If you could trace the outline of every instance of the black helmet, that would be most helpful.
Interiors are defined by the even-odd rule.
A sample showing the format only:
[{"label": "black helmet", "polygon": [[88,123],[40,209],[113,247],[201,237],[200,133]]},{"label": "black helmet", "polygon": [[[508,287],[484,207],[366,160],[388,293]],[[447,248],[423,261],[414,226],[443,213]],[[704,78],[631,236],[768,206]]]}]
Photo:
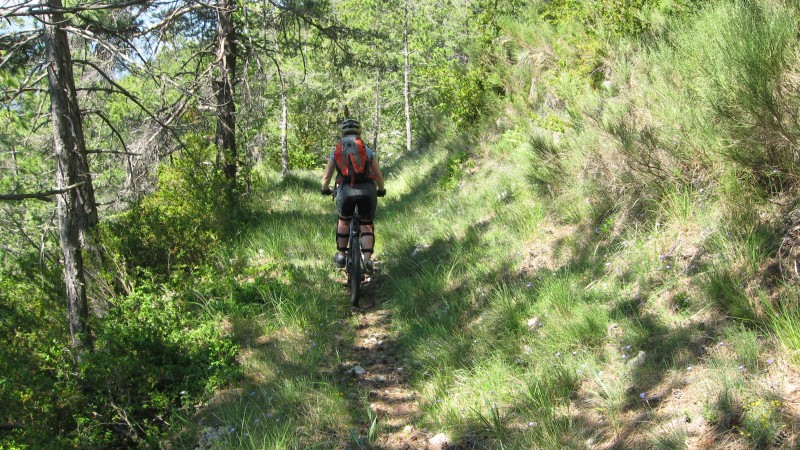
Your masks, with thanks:
[{"label": "black helmet", "polygon": [[352,134],[356,134],[360,133],[361,129],[360,123],[353,119],[347,119],[342,122],[340,129],[342,135]]}]

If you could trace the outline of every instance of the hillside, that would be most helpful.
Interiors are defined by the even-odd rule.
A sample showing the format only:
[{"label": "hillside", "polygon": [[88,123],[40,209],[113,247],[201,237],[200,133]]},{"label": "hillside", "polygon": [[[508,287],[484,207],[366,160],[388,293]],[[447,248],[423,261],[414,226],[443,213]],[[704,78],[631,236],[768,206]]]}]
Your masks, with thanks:
[{"label": "hillside", "polygon": [[[292,449],[792,449],[800,448],[800,273],[799,265],[800,24],[797,1],[483,1],[454,3],[258,2],[239,0],[220,4],[83,4],[37,10],[32,3],[0,8],[0,75],[8,87],[1,100],[0,225],[0,449],[74,448]],[[380,270],[368,280],[362,307],[351,308],[342,272],[333,266],[335,204],[320,192],[320,179],[345,115],[358,117],[386,175],[387,196],[379,199],[375,248]],[[42,70],[58,62],[75,68],[74,98],[56,98],[71,82]],[[55,52],[50,33],[67,35]]]},{"label": "hillside", "polygon": [[[405,156],[387,167],[390,194],[380,204],[378,254],[384,268],[373,280],[365,308],[350,310],[342,275],[331,266],[329,238],[332,204],[313,191],[317,173],[269,185],[266,198],[282,192],[282,202],[264,207],[264,219],[239,251],[241,272],[262,274],[238,279],[244,285],[262,283],[259,313],[231,320],[230,329],[239,345],[246,384],[220,393],[200,415],[194,433],[185,438],[189,447],[199,435],[210,448],[352,447],[359,448],[431,448],[445,436],[450,448],[792,448],[797,440],[800,374],[775,335],[757,321],[733,317],[716,303],[734,291],[745,301],[749,287],[719,280],[715,266],[730,255],[714,250],[716,229],[694,223],[704,212],[701,196],[684,200],[682,211],[664,211],[656,221],[625,229],[606,224],[568,223],[550,211],[553,200],[541,200],[528,189],[525,173],[517,170],[530,150],[521,146],[489,159],[497,144],[488,136],[471,157],[461,160],[458,185],[445,185],[454,164],[445,151],[428,149],[425,160]],[[293,213],[295,204],[314,205],[302,214]],[[353,375],[356,365],[367,372]]]}]

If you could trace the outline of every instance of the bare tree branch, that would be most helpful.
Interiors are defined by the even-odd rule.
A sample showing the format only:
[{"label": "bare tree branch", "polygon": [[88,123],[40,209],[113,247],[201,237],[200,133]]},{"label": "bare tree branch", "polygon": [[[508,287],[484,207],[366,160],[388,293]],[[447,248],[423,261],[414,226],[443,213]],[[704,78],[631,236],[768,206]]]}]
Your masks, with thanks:
[{"label": "bare tree branch", "polygon": [[113,134],[117,137],[121,144],[124,150],[123,154],[129,154],[124,138],[122,136],[103,112],[99,110],[88,111],[94,114],[101,118],[112,131]]},{"label": "bare tree branch", "polygon": [[52,201],[52,196],[55,195],[65,193],[78,187],[82,186],[85,182],[81,182],[66,187],[64,188],[35,193],[19,194],[0,194],[0,201],[16,201],[28,199],[37,199],[45,201]]},{"label": "bare tree branch", "polygon": [[98,150],[87,150],[88,155],[89,154],[112,154],[130,156],[142,156],[142,154],[141,153],[137,153],[124,151]]},{"label": "bare tree branch", "polygon": [[76,13],[86,11],[92,11],[116,9],[121,9],[132,6],[145,6],[149,2],[146,0],[131,0],[131,1],[116,3],[91,3],[79,6],[74,6],[70,7],[64,6],[56,8],[46,4],[38,3],[27,5],[26,4],[16,5],[12,8],[0,8],[0,16],[6,18],[58,14]]},{"label": "bare tree branch", "polygon": [[87,65],[95,69],[97,73],[113,86],[119,90],[121,94],[132,101],[153,120],[161,126],[171,132],[181,147],[185,147],[185,145],[182,141],[180,135],[178,135],[174,128],[164,123],[157,117],[131,93],[108,76],[103,69],[92,62],[85,60],[73,60],[74,63]]}]

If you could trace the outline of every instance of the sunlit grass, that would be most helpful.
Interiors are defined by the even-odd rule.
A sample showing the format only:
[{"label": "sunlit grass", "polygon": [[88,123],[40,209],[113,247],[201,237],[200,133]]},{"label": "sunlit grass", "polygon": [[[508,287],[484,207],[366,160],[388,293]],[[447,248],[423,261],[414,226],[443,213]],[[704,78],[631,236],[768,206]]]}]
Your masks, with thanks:
[{"label": "sunlit grass", "polygon": [[[776,232],[751,209],[760,197],[736,178],[736,170],[720,171],[723,139],[710,111],[697,107],[693,96],[674,85],[698,67],[666,66],[699,42],[679,28],[678,49],[666,46],[645,56],[633,57],[634,49],[611,52],[621,60],[609,63],[610,86],[590,91],[546,58],[535,65],[521,53],[517,69],[534,67],[558,82],[549,90],[527,86],[529,72],[516,71],[511,90],[532,97],[515,101],[498,134],[465,150],[465,143],[452,138],[407,164],[394,166],[387,182],[388,195],[378,201],[376,257],[384,263],[377,307],[390,312],[395,350],[410,372],[409,386],[417,390],[423,415],[416,424],[476,448],[586,448],[587,438],[606,439],[605,446],[624,445],[614,437],[636,430],[654,448],[686,448],[688,437],[682,414],[706,421],[724,435],[754,446],[763,445],[791,420],[759,386],[779,354],[798,364],[800,321],[792,302],[777,303],[773,309],[760,303],[765,290],[754,281],[776,249]],[[260,384],[263,411],[231,405],[216,418],[244,418],[230,443],[248,448],[348,446],[367,449],[387,431],[367,407],[363,390],[342,383],[335,371],[348,357],[355,320],[329,261],[333,251],[334,203],[316,193],[318,174],[302,173],[286,181],[270,174],[264,184],[263,216],[230,255],[236,258],[259,306],[253,340],[261,339],[243,363],[253,383]],[[669,401],[680,379],[687,390],[706,383],[708,394],[679,413],[655,413],[652,404]],[[632,153],[625,156],[609,130],[616,120],[631,126]],[[551,38],[535,35],[538,43],[523,53],[552,55]],[[267,411],[282,417],[280,423],[256,426],[252,418]],[[547,249],[533,265],[528,247],[539,243]],[[709,376],[698,381],[687,374],[698,366]],[[535,102],[535,112],[518,113],[525,102]],[[769,344],[774,336],[783,344],[783,354]],[[705,16],[700,24],[706,34],[712,25]]]}]

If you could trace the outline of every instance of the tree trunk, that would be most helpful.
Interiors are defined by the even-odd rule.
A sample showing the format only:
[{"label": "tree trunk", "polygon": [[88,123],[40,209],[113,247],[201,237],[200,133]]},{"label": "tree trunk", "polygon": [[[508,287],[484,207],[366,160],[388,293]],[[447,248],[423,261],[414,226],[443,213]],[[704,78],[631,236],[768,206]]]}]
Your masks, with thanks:
[{"label": "tree trunk", "polygon": [[404,94],[405,110],[407,151],[410,152],[412,148],[411,115],[410,117],[410,102],[409,81],[410,75],[409,52],[409,22],[408,17],[409,11],[408,4],[408,0],[404,0],[404,5],[404,59]]},{"label": "tree trunk", "polygon": [[377,152],[381,123],[381,69],[377,67],[376,71],[375,88],[375,125],[373,145],[373,151]]},{"label": "tree trunk", "polygon": [[216,116],[217,122],[215,140],[219,152],[219,156],[225,175],[228,180],[231,195],[235,189],[238,167],[238,158],[235,137],[235,107],[233,83],[236,69],[236,50],[235,43],[236,37],[232,17],[235,6],[234,0],[219,0],[217,5],[218,23],[218,46],[217,63],[219,68],[218,79],[214,82],[216,95]]},{"label": "tree trunk", "polygon": [[[381,89],[381,69],[380,64],[377,64],[375,72],[375,123],[374,128],[373,151],[377,152],[379,138],[381,127],[381,112],[382,108]],[[382,20],[383,13],[382,2],[376,2],[375,7],[373,29],[380,34],[382,26]],[[381,61],[381,54],[378,46],[379,40],[376,39],[372,41],[372,49],[374,61]]]},{"label": "tree trunk", "polygon": [[88,166],[80,112],[76,94],[67,35],[63,28],[65,19],[62,13],[56,12],[62,9],[61,0],[48,0],[47,5],[51,12],[45,19],[44,33],[51,103],[57,188],[80,185],[57,196],[57,214],[59,221],[59,236],[62,248],[68,316],[73,348],[79,353],[92,347],[92,339],[88,323],[88,313],[81,237],[97,220],[97,214]]},{"label": "tree trunk", "polygon": [[11,145],[11,148],[10,148],[12,160],[11,159],[12,165],[12,172],[14,177],[17,178],[19,177],[17,158],[15,145]]},{"label": "tree trunk", "polygon": [[286,84],[280,63],[280,58],[279,33],[276,33],[275,50],[276,52],[274,60],[278,74],[280,85],[281,107],[280,130],[281,162],[282,172],[284,176],[289,175],[288,148],[288,112],[286,88]]}]

